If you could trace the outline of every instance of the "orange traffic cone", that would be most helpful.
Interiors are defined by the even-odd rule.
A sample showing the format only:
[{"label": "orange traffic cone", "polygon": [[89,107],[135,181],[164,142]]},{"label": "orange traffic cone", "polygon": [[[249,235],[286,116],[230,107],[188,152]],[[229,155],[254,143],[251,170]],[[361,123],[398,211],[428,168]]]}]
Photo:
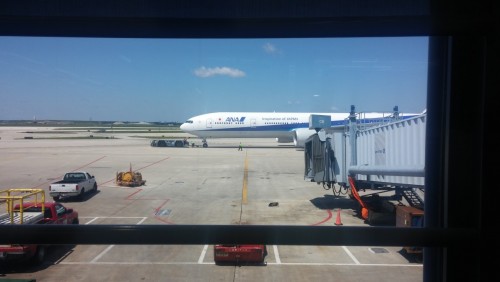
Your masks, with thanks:
[{"label": "orange traffic cone", "polygon": [[343,225],[341,221],[340,212],[341,209],[339,208],[337,212],[337,215],[335,225]]}]

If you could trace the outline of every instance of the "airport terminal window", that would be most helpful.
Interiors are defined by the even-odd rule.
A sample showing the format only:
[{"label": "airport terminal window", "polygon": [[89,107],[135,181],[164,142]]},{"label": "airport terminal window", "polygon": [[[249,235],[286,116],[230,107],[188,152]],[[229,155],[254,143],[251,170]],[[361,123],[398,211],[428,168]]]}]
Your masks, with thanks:
[{"label": "airport terminal window", "polygon": [[[445,31],[423,32],[412,29],[410,24],[403,21],[402,25],[408,30],[408,34],[417,35],[445,34],[442,38],[430,38],[431,51],[429,61],[433,63],[429,74],[428,117],[439,121],[432,125],[430,131],[434,134],[430,149],[427,155],[433,157],[433,162],[427,161],[426,172],[430,172],[432,187],[440,187],[433,191],[429,214],[437,215],[426,222],[426,228],[405,232],[401,230],[372,228],[368,229],[345,228],[336,235],[330,237],[320,229],[310,227],[298,232],[299,239],[287,237],[298,229],[275,226],[269,228],[257,226],[253,229],[248,229],[237,226],[228,230],[242,238],[263,238],[260,234],[267,234],[263,239],[270,243],[283,244],[296,243],[300,244],[307,243],[312,234],[320,235],[317,244],[334,245],[339,243],[347,245],[356,244],[371,244],[381,246],[388,243],[384,238],[391,238],[396,243],[421,245],[429,248],[426,266],[431,272],[424,275],[424,280],[432,281],[453,280],[461,275],[472,279],[479,274],[477,262],[467,265],[456,261],[448,267],[458,266],[468,272],[458,274],[443,266],[443,256],[452,262],[454,257],[460,257],[461,240],[466,239],[477,240],[478,218],[484,208],[481,204],[484,194],[469,194],[462,184],[458,183],[459,176],[467,174],[458,165],[470,160],[479,167],[482,162],[475,150],[461,150],[460,146],[464,144],[472,145],[468,148],[480,148],[477,141],[470,138],[462,138],[460,124],[467,121],[458,112],[471,113],[470,118],[476,126],[468,127],[478,136],[484,136],[482,129],[483,106],[488,104],[481,100],[492,93],[491,83],[488,79],[484,89],[478,81],[482,81],[492,71],[490,66],[482,67],[482,52],[497,59],[495,41],[491,41],[488,34],[484,37],[472,35],[469,29],[465,37],[453,36],[464,28],[461,24],[447,30],[445,25],[438,21]],[[229,240],[225,227],[196,225],[190,228],[197,228],[205,237],[196,235],[191,229],[180,226],[170,226],[185,238],[177,237],[170,242],[185,243],[203,243],[216,241],[210,235],[217,234],[217,239]],[[118,236],[123,230],[115,229],[111,226],[102,226],[100,236],[93,237],[93,242],[124,244],[132,242],[134,237],[129,235]],[[61,85],[72,81],[87,81],[90,90],[93,86],[99,85],[99,81],[92,81],[97,77],[85,77],[60,68],[55,74],[59,75]],[[11,64],[7,59],[15,57],[35,67],[40,67],[40,62],[2,50],[2,64]],[[8,25],[2,25],[3,34],[12,35],[26,34],[28,29],[18,26],[18,30],[12,27],[12,22],[7,21]],[[165,239],[159,238],[147,232],[145,238],[154,243],[167,243]],[[74,237],[62,239],[64,243],[84,242],[83,238],[75,233]],[[459,210],[465,206],[472,206],[465,218],[458,218]],[[104,102],[111,104],[121,98],[118,91]],[[483,171],[478,168],[471,168],[476,179],[482,178]],[[50,235],[52,230],[37,229],[32,234]],[[57,34],[49,25],[45,25],[45,36]],[[100,230],[89,226],[78,226],[73,230]],[[24,71],[41,74],[39,68],[25,68]],[[363,33],[354,27],[348,34],[355,36]],[[392,36],[402,34],[395,29],[385,33]],[[284,236],[272,239],[274,232],[284,232]],[[288,74],[297,76],[298,69],[290,68]],[[13,234],[8,227],[1,231],[6,236]],[[321,37],[336,37],[324,30]],[[477,26],[467,26],[476,33],[478,26],[483,27],[480,22]],[[124,63],[132,62],[131,58],[125,56],[121,58]],[[451,143],[449,138],[464,141],[459,144]],[[443,270],[432,270],[433,265],[441,265]],[[206,102],[201,95],[196,97],[201,104]],[[27,240],[33,240],[33,236],[18,236]],[[378,33],[384,34],[383,27],[379,24]],[[289,28],[289,30],[300,34],[300,29]],[[473,98],[465,92],[477,93]],[[40,117],[34,117],[30,119],[38,122]],[[98,120],[98,116],[84,118]],[[118,84],[109,84],[111,90]],[[106,112],[103,107],[96,112]],[[309,33],[321,32],[309,29]],[[168,209],[156,211],[168,213]],[[467,203],[462,197],[468,195]],[[138,231],[148,226],[139,226]],[[267,33],[261,28],[259,33]],[[382,71],[387,66],[379,66]],[[483,191],[483,183],[478,190]],[[292,27],[298,23],[292,21]],[[100,99],[89,97],[93,101]],[[290,100],[292,106],[296,101]],[[374,63],[369,60],[363,63]],[[228,70],[215,69],[223,72]]]},{"label": "airport terminal window", "polygon": [[[188,137],[191,143],[201,145],[201,139],[194,135],[186,135],[177,128],[164,126],[185,119],[187,125],[200,124],[204,131],[209,123],[234,128],[242,124],[243,114],[228,114],[199,122],[189,118],[205,110],[212,112],[247,112],[292,113],[296,112],[345,113],[339,120],[345,121],[354,102],[362,112],[389,112],[396,103],[402,113],[420,114],[427,107],[428,37],[337,38],[171,39],[133,39],[107,38],[6,37],[0,38],[4,51],[0,56],[3,63],[12,66],[9,76],[18,80],[5,81],[14,95],[3,103],[8,105],[2,119],[23,120],[30,126],[53,126],[53,120],[87,122],[84,127],[55,128],[54,133],[42,132],[33,142],[63,142],[55,148],[51,158],[44,159],[47,168],[65,158],[81,152],[63,148],[73,144],[82,144],[82,149],[90,146],[106,154],[93,160],[84,155],[74,158],[73,162],[84,159],[83,163],[68,163],[70,171],[91,170],[86,175],[95,175],[100,191],[75,201],[71,197],[63,204],[79,212],[82,229],[119,226],[128,222],[141,222],[128,228],[140,230],[141,226],[182,225],[201,225],[199,235],[221,225],[270,225],[258,233],[267,234],[273,226],[304,227],[333,227],[341,221],[348,238],[355,238],[356,226],[378,226],[375,216],[363,219],[357,201],[348,199],[346,183],[337,185],[326,192],[320,185],[304,180],[304,149],[294,147],[293,133],[295,128],[285,127],[288,137],[279,143],[273,138],[255,141],[241,137],[229,141],[227,146],[218,145],[219,139],[207,138],[208,146],[221,152],[211,157],[213,150],[193,151],[151,151],[151,145],[126,147],[125,142],[158,139],[156,147],[176,147],[170,135]],[[132,177],[134,167],[140,168],[147,185],[139,185],[128,190],[119,189],[114,179],[117,174],[115,149],[130,148],[125,154],[134,164],[122,171],[122,176]],[[37,105],[23,104],[29,109],[21,112],[16,109],[22,99],[33,96],[33,91],[26,91],[26,85],[34,85],[42,98]],[[291,124],[288,120],[298,119],[285,114],[281,117],[255,119],[272,129]],[[414,263],[400,256],[397,243],[387,242],[379,247],[391,248],[392,254],[405,263]],[[94,140],[111,136],[122,141],[115,148],[110,141],[103,147]],[[86,97],[77,109],[66,95]],[[341,238],[326,234],[324,230],[318,230],[330,244]],[[243,142],[245,158],[235,154],[239,142]],[[74,172],[66,174],[70,180],[79,179],[85,173]],[[175,168],[160,160],[159,154],[167,154]],[[60,217],[67,211],[62,204],[55,207]],[[154,205],[152,214],[144,214],[145,205]],[[228,240],[228,236],[216,231],[218,241]],[[119,203],[117,211],[96,212],[108,209]],[[184,99],[175,99],[179,90],[185,94]],[[252,240],[271,240],[254,234]],[[389,210],[386,223],[396,214]],[[387,193],[392,200],[394,188]],[[312,245],[325,242],[307,241]],[[107,208],[92,205],[99,202]],[[138,236],[143,240],[152,234]],[[75,135],[75,139],[67,138],[68,134]],[[397,199],[389,205],[403,202]],[[348,240],[340,245],[351,245]],[[89,112],[89,108],[100,109]],[[79,187],[88,190],[92,187]]]}]

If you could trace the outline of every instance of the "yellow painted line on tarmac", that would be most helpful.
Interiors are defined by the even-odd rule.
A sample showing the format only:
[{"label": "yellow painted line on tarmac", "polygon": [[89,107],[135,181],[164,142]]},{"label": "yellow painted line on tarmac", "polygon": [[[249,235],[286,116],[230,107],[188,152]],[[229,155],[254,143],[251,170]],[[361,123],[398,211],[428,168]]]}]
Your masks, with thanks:
[{"label": "yellow painted line on tarmac", "polygon": [[247,204],[248,185],[248,158],[247,153],[245,157],[244,172],[243,182],[242,195],[242,204]]}]

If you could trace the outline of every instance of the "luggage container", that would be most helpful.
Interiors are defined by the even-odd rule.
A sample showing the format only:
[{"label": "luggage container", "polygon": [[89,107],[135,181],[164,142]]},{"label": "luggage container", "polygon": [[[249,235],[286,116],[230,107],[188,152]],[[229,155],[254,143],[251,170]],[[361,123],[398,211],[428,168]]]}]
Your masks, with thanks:
[{"label": "luggage container", "polygon": [[[423,227],[424,221],[424,211],[410,206],[396,206],[396,227],[406,227],[404,228],[413,227]],[[422,247],[409,247],[407,246],[402,248],[406,253],[415,255],[416,260],[422,260]]]}]

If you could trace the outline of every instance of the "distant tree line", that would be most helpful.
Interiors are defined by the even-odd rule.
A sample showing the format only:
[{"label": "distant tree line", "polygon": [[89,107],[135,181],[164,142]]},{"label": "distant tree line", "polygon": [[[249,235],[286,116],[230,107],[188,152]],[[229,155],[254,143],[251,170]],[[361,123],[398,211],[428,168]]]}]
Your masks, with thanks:
[{"label": "distant tree line", "polygon": [[98,121],[58,120],[35,120],[37,121],[29,120],[0,120],[0,126],[59,126],[57,127],[66,126],[95,126],[118,127],[142,127],[146,126],[165,127],[178,127],[183,123],[179,122],[130,122],[108,121]]}]

